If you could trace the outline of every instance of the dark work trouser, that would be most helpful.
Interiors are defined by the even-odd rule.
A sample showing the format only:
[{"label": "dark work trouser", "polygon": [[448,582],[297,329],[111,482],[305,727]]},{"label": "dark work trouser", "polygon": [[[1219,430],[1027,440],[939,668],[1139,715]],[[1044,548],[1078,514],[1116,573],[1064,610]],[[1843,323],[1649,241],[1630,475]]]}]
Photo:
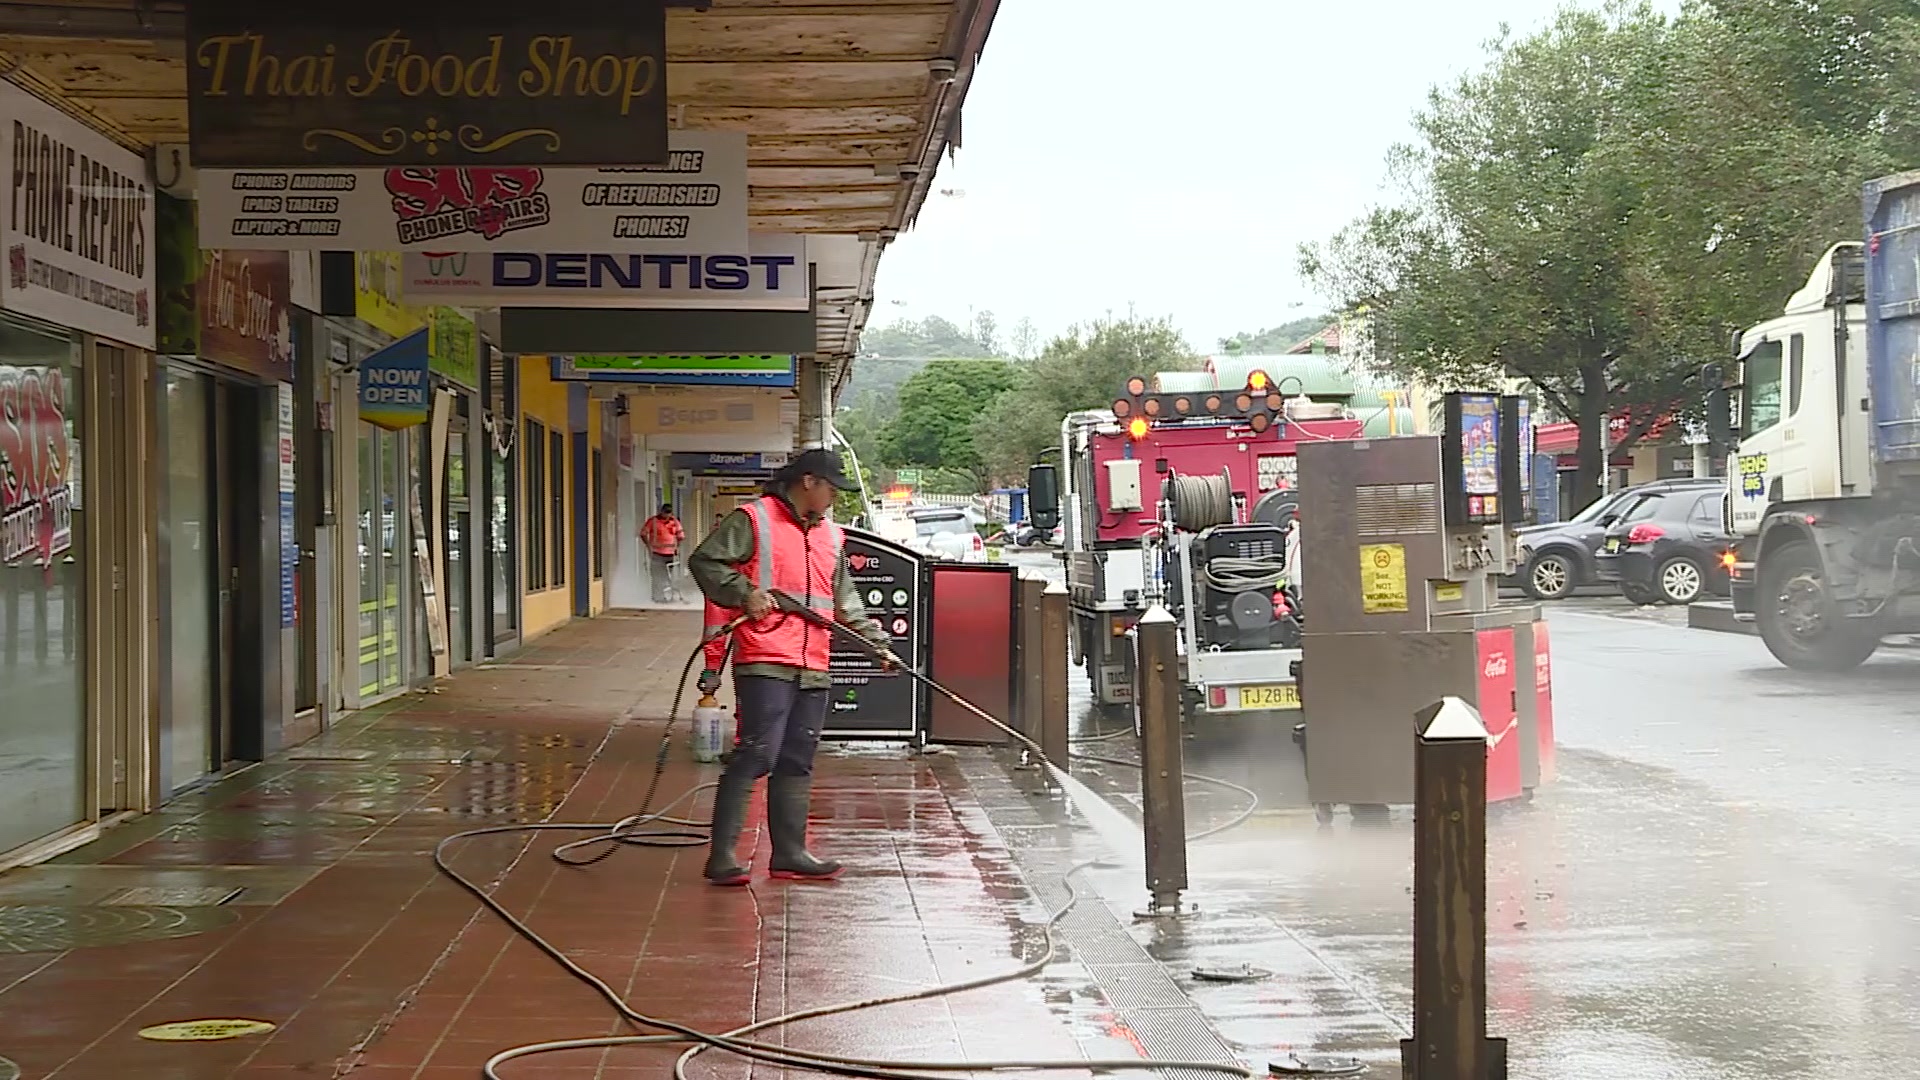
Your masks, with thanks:
[{"label": "dark work trouser", "polygon": [[651,590],[654,603],[665,603],[668,599],[668,590],[671,580],[674,556],[649,551],[652,568]]},{"label": "dark work trouser", "polygon": [[828,688],[802,690],[796,681],[761,676],[735,675],[739,723],[739,743],[726,770],[725,780],[746,787],[770,772],[776,776],[810,777],[826,711]]},{"label": "dark work trouser", "polygon": [[828,688],[802,690],[796,681],[736,674],[738,741],[716,788],[707,874],[710,879],[728,882],[744,871],[737,863],[736,849],[755,782],[771,773],[767,799],[769,833],[774,849],[773,870],[816,870],[822,867],[806,853],[806,824],[812,779],[811,770],[826,712]]}]

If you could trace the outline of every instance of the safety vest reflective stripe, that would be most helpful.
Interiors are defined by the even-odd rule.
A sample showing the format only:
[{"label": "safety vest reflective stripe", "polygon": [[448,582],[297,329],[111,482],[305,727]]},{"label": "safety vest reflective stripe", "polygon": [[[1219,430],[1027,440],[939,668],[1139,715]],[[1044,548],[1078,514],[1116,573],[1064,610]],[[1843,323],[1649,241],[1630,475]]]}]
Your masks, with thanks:
[{"label": "safety vest reflective stripe", "polygon": [[[833,619],[836,607],[831,593],[844,545],[844,534],[833,522],[822,522],[805,531],[784,502],[775,496],[765,496],[742,507],[753,521],[756,542],[754,556],[738,567],[759,589],[780,591],[797,599],[822,618]],[[821,671],[828,670],[832,632],[793,614],[783,618],[777,613],[735,629],[735,663],[775,663]]]},{"label": "safety vest reflective stripe", "polygon": [[738,614],[710,601],[705,602],[703,624],[703,651],[706,669],[718,671],[725,662],[730,641],[729,636],[718,633]]}]

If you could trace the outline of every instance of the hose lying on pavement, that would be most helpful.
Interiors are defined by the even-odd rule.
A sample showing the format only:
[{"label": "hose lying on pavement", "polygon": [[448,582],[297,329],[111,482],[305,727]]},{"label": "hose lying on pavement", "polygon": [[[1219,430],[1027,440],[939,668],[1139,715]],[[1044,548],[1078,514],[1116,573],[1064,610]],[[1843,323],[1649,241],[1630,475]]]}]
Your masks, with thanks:
[{"label": "hose lying on pavement", "polygon": [[[668,812],[714,784],[701,784],[682,793],[656,812],[649,809],[667,762],[673,725],[692,666],[700,656],[706,638],[690,654],[680,676],[642,811],[614,823],[536,823],[483,827],[452,834],[435,845],[434,866],[503,920],[514,931],[600,995],[624,1018],[639,1027],[658,1029],[666,1034],[591,1037],[550,1041],[511,1048],[495,1055],[481,1067],[485,1080],[503,1080],[497,1069],[510,1061],[559,1050],[690,1044],[673,1066],[676,1080],[687,1080],[686,1065],[703,1050],[716,1049],[758,1061],[836,1075],[887,1080],[946,1080],[936,1074],[1008,1070],[1053,1071],[1189,1070],[1251,1079],[1256,1073],[1238,1064],[1137,1058],[1105,1060],[905,1061],[804,1050],[750,1039],[744,1036],[809,1019],[946,996],[1036,976],[1058,956],[1057,926],[1082,898],[1072,879],[1099,860],[1078,863],[1064,875],[1070,899],[1044,922],[1046,948],[1037,959],[1003,973],[896,994],[840,1003],[788,1013],[717,1034],[639,1012],[602,979],[587,970],[505,908],[487,889],[453,869],[446,856],[447,849],[460,841],[483,836],[547,831],[597,834],[559,847],[551,854],[570,866],[587,866],[609,856],[620,845],[687,847],[707,844],[707,823],[667,816]],[[928,677],[905,666],[888,652],[879,657],[1011,736],[1053,773],[1063,772],[1034,741]],[[874,648],[840,623],[822,619],[784,597],[785,614],[810,618]],[[1204,837],[1241,823],[1254,811],[1251,807],[1228,824],[1199,834]],[[570,853],[595,845],[605,845],[600,852],[580,859]],[[1242,791],[1257,802],[1252,792],[1224,781],[1193,777]],[[742,619],[737,619],[711,636],[730,632]],[[1139,767],[1121,759],[1089,759]]]}]

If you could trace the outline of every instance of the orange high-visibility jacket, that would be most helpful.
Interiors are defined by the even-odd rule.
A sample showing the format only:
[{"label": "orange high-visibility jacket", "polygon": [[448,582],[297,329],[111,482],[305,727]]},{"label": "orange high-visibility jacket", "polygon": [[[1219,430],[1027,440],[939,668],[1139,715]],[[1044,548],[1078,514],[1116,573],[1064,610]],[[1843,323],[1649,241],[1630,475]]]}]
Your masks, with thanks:
[{"label": "orange high-visibility jacket", "polygon": [[678,544],[684,537],[684,528],[677,519],[656,515],[651,517],[643,524],[640,535],[642,540],[654,554],[662,556],[671,556],[677,553]]},{"label": "orange high-visibility jacket", "polygon": [[[835,617],[834,584],[844,544],[844,533],[832,521],[821,521],[810,530],[804,529],[784,500],[769,494],[741,507],[752,519],[755,531],[755,555],[738,567],[757,589],[783,591],[828,621]],[[777,611],[760,620],[744,623],[734,631],[736,664],[771,663],[823,672],[829,670],[831,631],[794,614],[782,616]]]}]

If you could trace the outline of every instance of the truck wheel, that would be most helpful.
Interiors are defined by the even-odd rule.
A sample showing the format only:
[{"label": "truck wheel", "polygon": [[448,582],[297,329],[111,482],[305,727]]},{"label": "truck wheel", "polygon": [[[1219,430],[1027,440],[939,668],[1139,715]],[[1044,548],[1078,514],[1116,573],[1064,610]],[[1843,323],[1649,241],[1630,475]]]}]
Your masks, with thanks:
[{"label": "truck wheel", "polygon": [[1810,544],[1799,540],[1770,553],[1761,561],[1756,589],[1755,610],[1760,635],[1771,653],[1783,664],[1800,671],[1843,672],[1856,668],[1877,650],[1880,638],[1874,627],[1855,625],[1835,610],[1828,595],[1819,558]]},{"label": "truck wheel", "polygon": [[1556,552],[1546,552],[1534,556],[1526,566],[1522,580],[1523,590],[1534,600],[1548,601],[1562,599],[1571,593],[1575,587],[1574,568],[1567,556]]},{"label": "truck wheel", "polygon": [[1655,576],[1661,601],[1674,605],[1687,605],[1699,598],[1705,587],[1705,574],[1703,568],[1695,560],[1685,556],[1676,556],[1661,564]]}]

